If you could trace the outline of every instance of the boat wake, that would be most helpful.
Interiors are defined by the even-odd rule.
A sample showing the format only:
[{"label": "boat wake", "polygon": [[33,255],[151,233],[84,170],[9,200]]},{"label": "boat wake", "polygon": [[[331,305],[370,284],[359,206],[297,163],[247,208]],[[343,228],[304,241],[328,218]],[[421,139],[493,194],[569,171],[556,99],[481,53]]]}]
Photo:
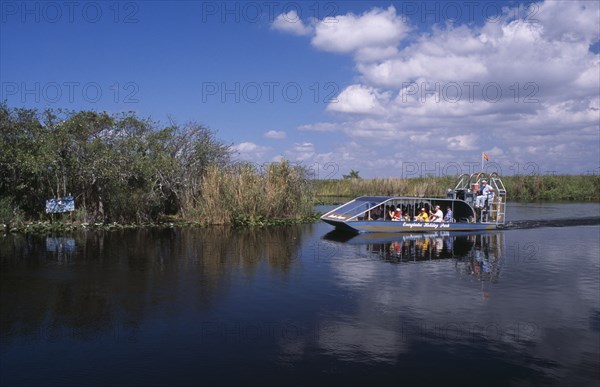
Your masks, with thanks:
[{"label": "boat wake", "polygon": [[503,225],[498,227],[500,229],[526,229],[546,227],[567,227],[589,225],[596,225],[600,224],[600,217],[595,216],[593,217],[568,218],[537,220],[528,220],[510,221]]}]

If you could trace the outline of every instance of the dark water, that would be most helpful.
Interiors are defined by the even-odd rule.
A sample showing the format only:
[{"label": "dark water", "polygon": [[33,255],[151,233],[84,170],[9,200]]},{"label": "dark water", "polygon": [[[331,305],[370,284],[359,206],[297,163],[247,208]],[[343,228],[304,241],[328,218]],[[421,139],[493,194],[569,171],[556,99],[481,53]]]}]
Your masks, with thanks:
[{"label": "dark water", "polygon": [[[78,233],[64,236],[11,235],[0,238],[0,330],[0,385],[23,385],[526,385],[600,385],[600,226],[536,227],[480,234],[390,235],[364,235],[352,238],[332,232],[330,225],[318,224],[243,231],[220,228]],[[564,205],[528,205],[506,215],[511,220],[600,216],[598,204]]]}]

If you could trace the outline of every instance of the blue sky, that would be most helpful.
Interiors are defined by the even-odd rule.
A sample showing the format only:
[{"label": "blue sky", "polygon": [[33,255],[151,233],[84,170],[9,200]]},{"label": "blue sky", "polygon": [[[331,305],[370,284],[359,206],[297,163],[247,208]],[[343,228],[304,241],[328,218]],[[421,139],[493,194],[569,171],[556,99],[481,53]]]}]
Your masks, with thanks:
[{"label": "blue sky", "polygon": [[438,175],[473,172],[480,164],[482,151],[491,158],[484,169],[505,174],[600,173],[600,64],[599,49],[600,3],[593,1],[500,2],[488,1],[453,2],[379,1],[286,2],[156,1],[28,2],[0,1],[0,98],[13,107],[88,109],[113,113],[131,110],[166,124],[170,117],[180,123],[196,121],[216,130],[223,141],[233,144],[237,158],[261,164],[282,158],[311,167],[320,177],[340,177],[352,168],[365,177],[409,177],[427,174]]}]

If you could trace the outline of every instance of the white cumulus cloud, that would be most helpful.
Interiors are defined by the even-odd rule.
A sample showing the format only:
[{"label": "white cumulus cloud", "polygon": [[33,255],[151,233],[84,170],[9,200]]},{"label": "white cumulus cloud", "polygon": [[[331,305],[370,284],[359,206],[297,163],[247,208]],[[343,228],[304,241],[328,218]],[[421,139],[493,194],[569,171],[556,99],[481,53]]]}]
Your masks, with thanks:
[{"label": "white cumulus cloud", "polygon": [[391,6],[386,9],[375,8],[360,15],[349,14],[326,18],[316,23],[312,43],[315,47],[327,51],[341,53],[348,53],[361,50],[382,50],[381,53],[388,54],[404,38],[409,30],[408,25],[397,15],[395,7]]},{"label": "white cumulus cloud", "polygon": [[295,161],[303,161],[308,160],[315,156],[316,152],[314,144],[308,142],[303,143],[295,143],[292,148],[284,152],[285,158]]},{"label": "white cumulus cloud", "polygon": [[237,153],[238,153],[241,159],[253,161],[258,161],[262,159],[265,155],[271,148],[259,145],[252,142],[244,142],[232,146],[232,150]]},{"label": "white cumulus cloud", "polygon": [[331,111],[350,113],[377,114],[384,113],[379,100],[389,100],[389,95],[385,93],[380,93],[375,89],[367,86],[359,85],[351,85],[346,88],[340,93],[335,102],[329,103],[327,109]]},{"label": "white cumulus cloud", "polygon": [[[415,160],[429,151],[439,161],[478,159],[484,149],[497,160],[522,163],[528,161],[548,165],[544,169],[575,173],[596,168],[600,159],[597,145],[600,140],[600,56],[597,49],[600,36],[600,1],[542,1],[514,7],[503,7],[503,15],[479,23],[452,23],[427,27],[417,32],[409,26],[407,17],[397,14],[395,7],[374,8],[360,14],[348,13],[314,22],[314,29],[309,35],[313,46],[321,50],[351,55],[356,73],[326,110],[336,114],[330,122],[307,123],[297,128],[304,131],[339,132],[351,143],[360,143],[361,151],[348,152],[349,147],[338,142],[332,157],[376,168],[390,167],[405,159]],[[313,147],[313,159],[321,154]],[[552,154],[552,158],[544,157],[544,150]],[[374,157],[368,163],[364,157]],[[400,160],[390,162],[391,156]]]},{"label": "white cumulus cloud", "polygon": [[279,14],[273,22],[272,27],[274,29],[290,33],[301,36],[308,35],[312,33],[313,29],[310,25],[306,25],[301,19],[295,10],[288,11],[290,12]]},{"label": "white cumulus cloud", "polygon": [[280,131],[270,130],[264,133],[264,135],[265,137],[275,139],[285,139],[286,137],[286,132],[284,131]]}]

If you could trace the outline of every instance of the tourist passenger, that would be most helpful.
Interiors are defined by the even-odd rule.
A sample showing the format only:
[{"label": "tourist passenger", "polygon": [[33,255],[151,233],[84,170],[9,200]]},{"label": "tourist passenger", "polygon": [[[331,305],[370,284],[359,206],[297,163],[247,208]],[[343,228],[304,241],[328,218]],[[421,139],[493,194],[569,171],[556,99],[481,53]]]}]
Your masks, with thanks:
[{"label": "tourist passenger", "polygon": [[493,198],[493,194],[494,190],[491,186],[487,185],[487,181],[483,180],[482,182],[481,195],[477,196],[475,208],[482,208],[484,205],[486,197],[487,198]]},{"label": "tourist passenger", "polygon": [[371,215],[373,220],[377,220],[381,218],[383,215],[383,205],[377,207],[372,210]]},{"label": "tourist passenger", "polygon": [[443,213],[441,210],[439,205],[436,205],[435,208],[435,214],[434,212],[430,212],[432,216],[431,215],[430,221],[433,222],[442,222],[443,220]]},{"label": "tourist passenger", "polygon": [[389,208],[388,215],[390,220],[393,220],[395,209],[394,205],[391,205]]},{"label": "tourist passenger", "polygon": [[402,211],[400,207],[401,206],[398,206],[393,214],[392,221],[401,221],[402,219]]},{"label": "tourist passenger", "polygon": [[426,208],[422,208],[418,216],[417,214],[416,221],[423,222],[427,222],[429,221],[429,217],[425,209]]},{"label": "tourist passenger", "polygon": [[446,222],[452,222],[453,220],[453,214],[452,210],[450,206],[447,206],[447,211],[445,216],[444,217],[443,221]]}]

